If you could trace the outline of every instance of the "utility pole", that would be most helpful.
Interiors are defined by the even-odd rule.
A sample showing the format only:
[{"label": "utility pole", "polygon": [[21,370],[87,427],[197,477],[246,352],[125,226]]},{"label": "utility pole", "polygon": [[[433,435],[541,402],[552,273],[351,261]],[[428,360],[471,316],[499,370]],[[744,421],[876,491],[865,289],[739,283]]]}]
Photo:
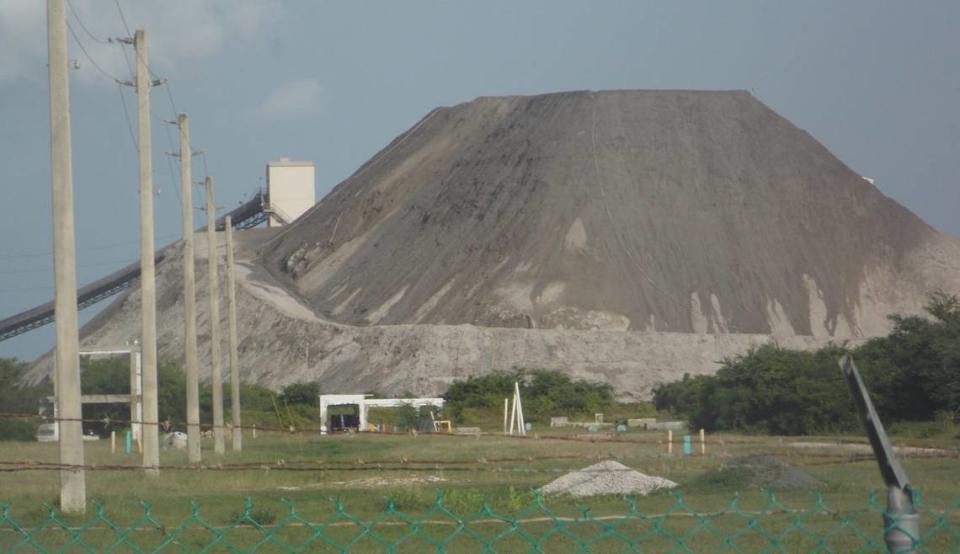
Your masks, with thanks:
[{"label": "utility pole", "polygon": [[136,55],[136,89],[138,100],[138,122],[139,132],[138,141],[139,159],[141,258],[141,334],[143,417],[142,433],[143,445],[142,465],[148,476],[159,477],[159,459],[157,385],[156,293],[154,251],[154,228],[150,107],[150,89],[153,84],[149,74],[146,30],[139,29],[135,32],[134,43]]},{"label": "utility pole", "polygon": [[209,314],[211,329],[211,376],[213,411],[213,424],[214,446],[215,453],[221,456],[225,454],[221,364],[220,340],[219,293],[215,206],[214,201],[213,178],[208,176],[205,183],[206,187],[206,203],[208,247]]},{"label": "utility pole", "polygon": [[180,135],[181,183],[183,250],[183,271],[185,352],[186,378],[186,403],[188,458],[191,463],[200,463],[202,458],[199,407],[198,353],[196,326],[195,261],[193,228],[191,162],[192,154],[189,138],[189,122],[186,114],[178,114],[178,124]]},{"label": "utility pole", "polygon": [[82,439],[82,412],[80,383],[74,221],[72,174],[72,160],[69,97],[68,62],[64,0],[47,0],[48,59],[51,157],[51,178],[55,283],[55,311],[56,333],[55,370],[54,378],[59,428],[59,462],[75,468],[60,470],[60,505],[63,512],[81,513],[85,511],[85,493],[84,450]]},{"label": "utility pole", "polygon": [[239,369],[238,349],[234,259],[232,232],[232,218],[228,214],[225,218],[225,225],[227,256],[226,268],[227,274],[228,317],[229,329],[228,341],[231,377],[231,410],[233,430],[232,439],[232,449],[237,452],[242,451],[242,434]]}]

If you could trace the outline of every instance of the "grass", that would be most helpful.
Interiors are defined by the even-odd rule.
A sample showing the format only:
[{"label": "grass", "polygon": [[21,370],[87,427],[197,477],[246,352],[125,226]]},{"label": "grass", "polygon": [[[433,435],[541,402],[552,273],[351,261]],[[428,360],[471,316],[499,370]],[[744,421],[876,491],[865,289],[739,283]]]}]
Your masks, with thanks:
[{"label": "grass", "polygon": [[[96,503],[102,503],[106,516],[123,527],[134,525],[144,514],[141,501],[150,504],[152,517],[172,528],[190,517],[193,501],[203,519],[220,528],[245,517],[245,498],[253,500],[249,518],[267,526],[286,519],[290,501],[299,516],[316,523],[344,517],[332,499],[338,498],[344,511],[365,521],[385,512],[389,498],[397,511],[420,516],[435,508],[437,491],[444,491],[444,505],[459,516],[480,512],[485,504],[497,514],[523,515],[535,501],[531,491],[559,476],[602,459],[615,459],[646,474],[663,476],[680,484],[684,506],[703,514],[726,509],[735,497],[743,512],[759,511],[771,501],[764,491],[742,490],[742,479],[704,479],[732,458],[764,452],[808,472],[825,485],[820,492],[829,511],[807,520],[803,525],[815,529],[835,528],[842,517],[853,517],[857,526],[878,537],[878,514],[851,515],[865,508],[871,491],[884,488],[875,461],[841,447],[794,448],[788,438],[733,435],[710,435],[706,455],[681,456],[679,443],[668,455],[660,433],[631,432],[611,438],[629,442],[606,442],[606,435],[550,430],[557,438],[464,437],[361,434],[329,436],[260,433],[256,440],[246,435],[244,452],[214,458],[212,444],[204,443],[206,471],[190,470],[184,452],[164,450],[160,458],[165,468],[160,478],[148,479],[138,470],[96,470],[87,472],[88,511],[85,517],[65,516],[73,525],[91,517]],[[926,505],[942,511],[960,500],[956,437],[903,441],[919,446],[939,446],[953,449],[953,457],[907,458],[903,465]],[[0,473],[0,502],[10,505],[10,516],[23,526],[35,526],[47,516],[45,505],[58,505],[58,473],[52,470],[28,470]],[[592,517],[624,515],[630,506],[622,497],[606,496],[580,502],[563,497],[545,499],[545,505],[560,517],[579,517],[586,504]],[[56,462],[56,443],[0,443],[3,461]],[[136,466],[137,455],[110,454],[108,441],[85,443],[87,464],[100,466],[118,464]],[[635,499],[636,511],[658,515],[677,508],[678,499],[673,491]],[[778,491],[776,500],[793,509],[815,508],[814,491]],[[684,515],[665,520],[663,530],[683,533],[697,528],[697,519]],[[742,517],[729,515],[712,518],[711,525],[731,532],[748,524]],[[769,515],[760,520],[761,526],[783,530],[791,525],[787,515]],[[331,527],[326,531],[346,541],[359,532],[355,524]],[[192,531],[183,536],[188,550],[211,538],[207,531]],[[717,534],[702,530],[694,537],[699,550],[709,550]],[[258,541],[259,530],[230,530],[243,545]],[[840,547],[859,544],[857,536],[842,533],[834,539]],[[523,527],[533,534],[551,529],[552,522],[533,522]],[[578,532],[603,534],[601,523],[583,524]],[[504,524],[475,524],[477,531],[501,532]],[[384,535],[403,535],[403,526],[378,526]],[[807,441],[861,440],[857,437],[803,437]],[[239,472],[218,468],[218,464],[254,464]],[[8,547],[14,535],[6,530],[0,534],[0,551]],[[545,551],[565,551],[559,536],[548,534],[556,543]],[[355,544],[355,551],[377,550],[378,543]],[[801,550],[805,539],[797,533],[792,545]],[[755,532],[738,540],[764,542]],[[960,521],[952,514],[946,521],[960,531]],[[425,526],[421,532],[440,532],[447,528]],[[525,516],[543,517],[542,511],[536,509]],[[289,529],[290,538],[308,531]],[[511,551],[511,542],[505,542],[500,551]],[[45,536],[66,536],[50,530]]]}]

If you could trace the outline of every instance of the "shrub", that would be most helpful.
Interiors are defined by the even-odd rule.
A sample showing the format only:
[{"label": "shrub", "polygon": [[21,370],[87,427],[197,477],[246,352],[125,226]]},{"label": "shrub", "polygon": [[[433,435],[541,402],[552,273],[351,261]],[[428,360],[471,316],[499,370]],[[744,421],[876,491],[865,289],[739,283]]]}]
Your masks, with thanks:
[{"label": "shrub", "polygon": [[[815,352],[794,351],[768,345],[723,361],[721,369],[713,376],[684,376],[683,380],[658,386],[653,393],[657,408],[686,416],[693,426],[714,430],[732,430],[794,435],[856,429],[858,424],[856,412],[837,364],[839,358],[850,350],[843,346],[830,345]],[[960,412],[960,312],[960,298],[938,293],[931,297],[926,309],[932,318],[892,316],[893,329],[887,337],[872,339],[852,352],[876,407],[884,422],[953,421]]]},{"label": "shrub", "polygon": [[568,376],[555,370],[540,369],[526,370],[521,369],[514,372],[497,371],[478,377],[470,377],[464,381],[455,381],[444,395],[445,409],[454,420],[462,421],[465,410],[495,410],[503,407],[503,398],[511,398],[514,392],[514,383],[519,381],[525,416],[529,420],[544,419],[557,415],[590,415],[613,405],[613,390],[611,385],[572,379]]},{"label": "shrub", "polygon": [[[25,375],[29,365],[14,358],[0,358],[0,404],[5,412],[21,414],[38,414],[39,403],[44,397],[52,395],[52,388],[48,382],[35,386],[21,386],[21,380]],[[0,417],[0,440],[33,441],[39,420],[32,418],[24,418]]]}]

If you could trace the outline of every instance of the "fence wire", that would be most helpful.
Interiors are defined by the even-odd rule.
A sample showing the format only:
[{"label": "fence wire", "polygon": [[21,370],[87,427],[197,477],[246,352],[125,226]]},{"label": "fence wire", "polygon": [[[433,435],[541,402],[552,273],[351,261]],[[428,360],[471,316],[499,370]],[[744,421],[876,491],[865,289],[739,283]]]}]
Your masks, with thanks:
[{"label": "fence wire", "polygon": [[[668,509],[644,514],[637,499],[626,499],[618,513],[593,515],[589,506],[577,506],[577,513],[567,514],[552,510],[544,498],[535,494],[528,506],[511,514],[500,513],[485,503],[477,511],[459,514],[440,492],[431,506],[418,512],[405,511],[389,498],[382,512],[365,518],[351,513],[339,499],[331,499],[325,516],[304,516],[291,501],[282,500],[281,514],[256,506],[250,499],[226,520],[204,515],[199,504],[193,502],[189,515],[180,521],[160,521],[149,503],[141,503],[142,514],[126,513],[119,519],[100,503],[89,517],[66,516],[49,507],[34,524],[23,523],[8,504],[0,504],[0,548],[5,552],[147,552],[176,551],[199,552],[387,552],[535,552],[539,553],[676,552],[885,552],[883,519],[884,509],[873,493],[861,508],[842,512],[831,509],[819,494],[810,506],[797,508],[782,503],[773,493],[767,493],[765,504],[755,509],[743,509],[736,497],[722,510],[699,511],[677,493]],[[960,552],[960,500],[942,509],[930,508],[917,498],[922,524],[920,536],[912,537],[916,552]]]},{"label": "fence wire", "polygon": [[[365,435],[382,437],[415,435],[420,434],[454,440],[464,440],[484,437],[497,438],[515,441],[551,441],[585,443],[606,443],[636,445],[666,445],[668,441],[664,439],[666,431],[631,430],[627,432],[620,432],[613,429],[590,431],[587,427],[568,433],[533,432],[523,435],[513,435],[498,431],[472,431],[468,433],[445,432],[385,431],[361,432]],[[122,429],[134,425],[158,425],[175,429],[186,429],[188,423],[181,421],[168,421],[155,422],[105,417],[99,418],[72,418],[41,416],[33,413],[13,412],[0,412],[0,419],[25,419],[49,423],[62,421],[101,424]],[[706,434],[703,441],[688,431],[676,431],[673,436],[673,444],[682,446],[683,434],[690,434],[693,446],[698,447],[702,444],[708,447],[741,446],[771,446],[771,438],[754,438],[746,436],[726,435],[719,437]],[[317,436],[321,434],[319,425],[308,427],[252,425],[234,426],[230,424],[223,424],[222,429],[229,432],[258,433],[295,436]],[[924,444],[900,441],[897,446],[921,449],[927,452],[914,452],[913,456],[936,457],[960,457],[960,451],[954,449],[932,448]],[[833,440],[834,446],[855,445],[869,445],[864,440]],[[221,428],[210,423],[201,423],[197,426],[204,432],[212,431],[216,428]],[[334,435],[343,433],[330,433]]]}]

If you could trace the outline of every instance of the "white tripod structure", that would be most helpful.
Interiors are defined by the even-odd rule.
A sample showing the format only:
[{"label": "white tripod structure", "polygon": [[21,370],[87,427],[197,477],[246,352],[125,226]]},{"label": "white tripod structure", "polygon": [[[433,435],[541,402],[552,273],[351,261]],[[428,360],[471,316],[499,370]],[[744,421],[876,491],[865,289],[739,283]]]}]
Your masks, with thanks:
[{"label": "white tripod structure", "polygon": [[[517,434],[522,436],[526,435],[522,404],[519,387],[519,383],[515,382],[514,392],[509,424],[509,435]],[[516,425],[517,432],[515,434],[514,429]]]}]

